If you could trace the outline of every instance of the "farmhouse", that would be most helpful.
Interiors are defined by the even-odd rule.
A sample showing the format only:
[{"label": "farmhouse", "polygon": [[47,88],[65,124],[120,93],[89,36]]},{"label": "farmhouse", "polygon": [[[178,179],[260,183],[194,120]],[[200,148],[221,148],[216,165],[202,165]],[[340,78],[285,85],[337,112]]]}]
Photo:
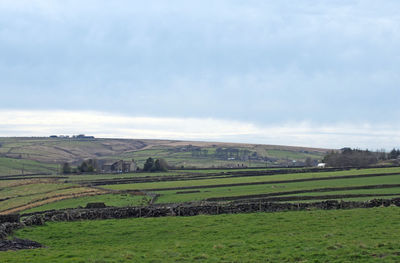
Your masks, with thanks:
[{"label": "farmhouse", "polygon": [[137,168],[137,165],[135,161],[134,160],[130,161],[126,161],[120,160],[119,161],[115,161],[103,164],[102,168],[102,172],[107,173],[124,173],[135,172]]}]

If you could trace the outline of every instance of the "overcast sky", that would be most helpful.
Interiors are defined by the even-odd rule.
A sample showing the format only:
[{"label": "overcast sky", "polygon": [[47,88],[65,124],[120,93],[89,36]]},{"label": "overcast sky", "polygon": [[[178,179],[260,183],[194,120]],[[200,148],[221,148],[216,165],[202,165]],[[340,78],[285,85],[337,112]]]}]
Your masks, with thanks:
[{"label": "overcast sky", "polygon": [[374,149],[400,147],[400,73],[400,0],[337,0],[325,1],[303,0],[294,1],[242,0],[192,0],[113,1],[1,0],[0,5],[0,136],[30,136],[69,133],[85,133],[109,137],[146,138],[163,138],[243,142],[341,148],[347,146]]}]

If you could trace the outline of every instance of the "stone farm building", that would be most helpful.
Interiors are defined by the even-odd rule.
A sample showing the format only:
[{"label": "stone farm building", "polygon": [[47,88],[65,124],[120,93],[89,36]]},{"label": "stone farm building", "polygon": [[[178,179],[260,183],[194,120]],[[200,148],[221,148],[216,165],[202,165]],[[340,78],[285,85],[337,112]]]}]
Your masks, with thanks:
[{"label": "stone farm building", "polygon": [[126,161],[120,160],[118,161],[108,162],[102,165],[102,172],[107,173],[124,173],[135,172],[137,168],[136,162],[134,160],[130,161]]}]

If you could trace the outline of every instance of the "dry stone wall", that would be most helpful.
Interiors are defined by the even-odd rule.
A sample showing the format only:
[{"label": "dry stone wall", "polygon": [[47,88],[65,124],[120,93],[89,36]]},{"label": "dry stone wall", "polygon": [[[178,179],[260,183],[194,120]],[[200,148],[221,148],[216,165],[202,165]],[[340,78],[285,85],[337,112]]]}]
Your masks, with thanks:
[{"label": "dry stone wall", "polygon": [[326,210],[337,209],[370,208],[383,206],[387,207],[392,205],[400,207],[400,198],[392,199],[376,199],[364,202],[338,201],[335,200],[310,203],[295,203],[257,202],[243,202],[221,203],[210,202],[202,203],[191,203],[164,205],[158,205],[143,207],[124,207],[120,208],[114,207],[83,209],[71,209],[47,211],[28,214],[23,215],[23,219],[19,222],[6,222],[0,225],[0,236],[2,240],[14,230],[25,226],[42,225],[46,222],[51,221],[68,221],[85,220],[108,219],[134,218],[145,217],[185,216],[207,215],[228,214],[260,212],[294,211],[318,209]]}]

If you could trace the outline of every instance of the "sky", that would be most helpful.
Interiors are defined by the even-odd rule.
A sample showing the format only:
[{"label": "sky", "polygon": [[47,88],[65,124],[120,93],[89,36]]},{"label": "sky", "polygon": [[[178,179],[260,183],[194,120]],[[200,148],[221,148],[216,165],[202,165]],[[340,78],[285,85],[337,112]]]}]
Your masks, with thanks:
[{"label": "sky", "polygon": [[47,136],[51,134],[74,134],[83,133],[100,137],[147,138],[240,142],[334,148],[351,147],[388,150],[400,147],[400,108],[398,104],[400,96],[400,2],[396,0],[322,0],[275,1],[265,0],[154,0],[150,1],[106,0],[1,0],[0,8],[0,136]]}]

